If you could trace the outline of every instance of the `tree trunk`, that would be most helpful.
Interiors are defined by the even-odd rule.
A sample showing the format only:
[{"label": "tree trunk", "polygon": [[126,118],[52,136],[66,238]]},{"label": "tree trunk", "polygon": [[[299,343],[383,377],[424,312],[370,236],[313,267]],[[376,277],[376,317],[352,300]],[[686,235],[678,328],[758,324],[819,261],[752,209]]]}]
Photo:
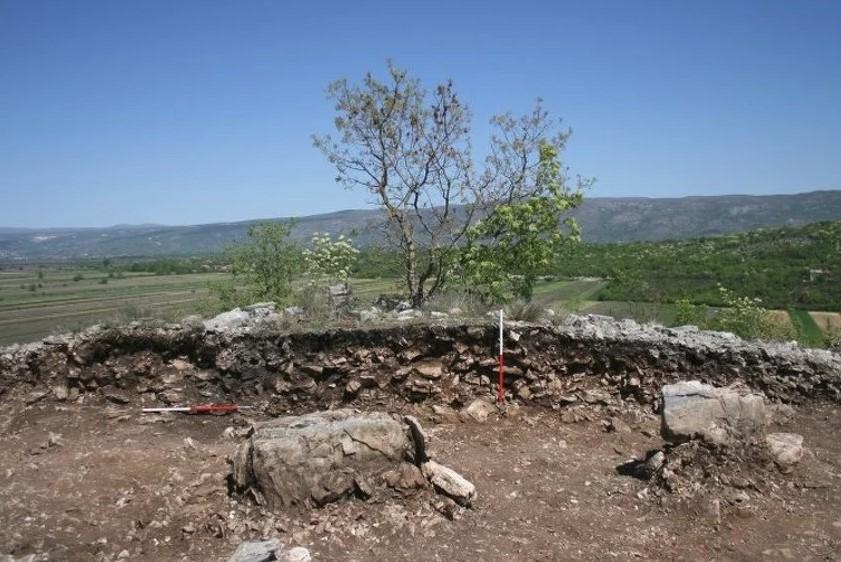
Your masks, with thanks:
[{"label": "tree trunk", "polygon": [[413,307],[419,306],[422,302],[423,287],[419,286],[417,272],[417,253],[414,241],[410,233],[406,233],[405,228],[403,235],[406,242],[405,260],[406,272],[406,281],[409,294],[409,299]]}]

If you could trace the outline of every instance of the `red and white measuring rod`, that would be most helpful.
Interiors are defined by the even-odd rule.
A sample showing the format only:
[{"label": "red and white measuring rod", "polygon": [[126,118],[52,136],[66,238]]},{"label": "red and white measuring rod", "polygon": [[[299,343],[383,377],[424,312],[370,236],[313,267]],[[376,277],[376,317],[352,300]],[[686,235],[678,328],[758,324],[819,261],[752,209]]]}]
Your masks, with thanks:
[{"label": "red and white measuring rod", "polygon": [[142,413],[180,412],[192,414],[222,414],[235,413],[245,409],[253,409],[253,406],[244,406],[236,404],[201,404],[181,407],[142,408]]},{"label": "red and white measuring rod", "polygon": [[503,328],[503,310],[500,308],[499,315],[499,349],[498,360],[499,368],[497,402],[504,402],[504,375]]}]

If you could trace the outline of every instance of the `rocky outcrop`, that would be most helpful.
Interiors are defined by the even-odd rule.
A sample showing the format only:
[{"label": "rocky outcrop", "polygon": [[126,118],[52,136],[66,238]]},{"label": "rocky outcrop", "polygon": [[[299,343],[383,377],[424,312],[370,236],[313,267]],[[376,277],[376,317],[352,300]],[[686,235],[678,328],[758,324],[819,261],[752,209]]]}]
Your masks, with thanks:
[{"label": "rocky outcrop", "polygon": [[[426,446],[428,437],[416,418],[409,416],[400,418],[381,413],[359,413],[349,410],[333,410],[298,416],[287,416],[256,425],[251,435],[239,448],[234,458],[231,478],[234,489],[241,494],[249,493],[271,509],[317,507],[352,496],[369,499],[379,485],[386,485],[404,492],[425,487],[424,477],[439,491],[464,506],[469,506],[476,494],[473,484],[453,470],[430,459]],[[417,475],[422,475],[419,485]]]},{"label": "rocky outcrop", "polygon": [[348,410],[336,410],[305,415],[285,417],[258,424],[249,439],[240,446],[233,463],[233,482],[239,490],[254,489],[269,507],[285,507],[302,506],[312,503],[320,505],[345,497],[365,485],[360,483],[384,473],[409,456],[415,448],[406,425],[386,414],[376,413],[360,415]]}]

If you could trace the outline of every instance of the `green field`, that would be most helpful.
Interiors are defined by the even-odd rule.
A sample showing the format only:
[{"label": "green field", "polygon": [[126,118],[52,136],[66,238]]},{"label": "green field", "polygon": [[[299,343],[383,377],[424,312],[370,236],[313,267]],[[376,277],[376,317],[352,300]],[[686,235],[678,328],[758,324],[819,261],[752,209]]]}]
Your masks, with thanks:
[{"label": "green field", "polygon": [[[48,335],[77,330],[98,323],[116,324],[139,320],[154,320],[175,321],[192,314],[207,314],[210,309],[209,284],[229,277],[224,273],[200,273],[161,275],[145,272],[124,272],[111,276],[103,270],[75,267],[11,268],[0,269],[0,346],[37,340]],[[353,282],[354,293],[362,304],[368,304],[381,294],[397,292],[398,287],[393,279],[358,279]]]},{"label": "green field", "polygon": [[211,273],[176,275],[156,275],[145,273],[127,273],[111,278],[105,272],[88,269],[60,268],[28,269],[7,269],[0,271],[0,345],[37,339],[47,335],[81,328],[96,323],[108,322],[112,323],[143,319],[175,319],[197,312],[208,294],[208,282],[225,277],[219,273]]},{"label": "green field", "polygon": [[807,310],[796,309],[790,309],[789,316],[798,336],[798,340],[808,347],[817,347],[822,346],[825,338],[824,333]]},{"label": "green field", "polygon": [[[212,282],[228,278],[226,273],[193,273],[164,275],[142,272],[109,273],[103,269],[74,267],[12,268],[0,269],[0,345],[38,340],[47,335],[80,329],[98,323],[123,323],[135,320],[154,320],[175,321],[192,314],[209,314],[212,309],[208,286]],[[590,313],[672,325],[675,319],[675,304],[598,300],[607,282],[596,277],[539,282],[535,288],[534,301],[541,307],[554,309],[558,312]],[[793,309],[775,313],[781,322],[790,322],[804,345],[819,346],[823,340],[825,324],[837,320],[834,313],[812,313],[827,316],[820,326],[806,310]],[[399,284],[396,279],[352,279],[352,286],[360,307],[367,307],[381,294],[399,292]],[[442,299],[429,307],[443,310],[458,304]]]}]

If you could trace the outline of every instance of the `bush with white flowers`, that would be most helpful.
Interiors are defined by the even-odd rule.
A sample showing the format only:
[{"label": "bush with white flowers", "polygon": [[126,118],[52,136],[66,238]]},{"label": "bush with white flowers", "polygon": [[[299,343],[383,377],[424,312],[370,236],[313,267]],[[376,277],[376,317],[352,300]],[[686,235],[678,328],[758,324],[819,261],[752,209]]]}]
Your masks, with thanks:
[{"label": "bush with white flowers", "polygon": [[303,251],[303,256],[306,268],[309,274],[316,278],[325,278],[331,281],[338,281],[342,283],[347,283],[354,265],[358,257],[359,250],[353,246],[351,240],[343,235],[339,235],[335,240],[327,233],[317,233],[312,236],[311,247]]}]

